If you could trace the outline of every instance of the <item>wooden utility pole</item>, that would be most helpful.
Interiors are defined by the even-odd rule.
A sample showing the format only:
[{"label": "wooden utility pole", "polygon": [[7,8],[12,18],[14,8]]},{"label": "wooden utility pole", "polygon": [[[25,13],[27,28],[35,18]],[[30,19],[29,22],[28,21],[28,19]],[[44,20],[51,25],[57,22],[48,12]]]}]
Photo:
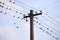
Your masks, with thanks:
[{"label": "wooden utility pole", "polygon": [[33,14],[33,10],[30,10],[30,14],[28,16],[24,16],[23,18],[27,18],[30,17],[30,40],[34,40],[34,32],[33,21],[33,17],[39,15],[41,15],[43,13]]}]

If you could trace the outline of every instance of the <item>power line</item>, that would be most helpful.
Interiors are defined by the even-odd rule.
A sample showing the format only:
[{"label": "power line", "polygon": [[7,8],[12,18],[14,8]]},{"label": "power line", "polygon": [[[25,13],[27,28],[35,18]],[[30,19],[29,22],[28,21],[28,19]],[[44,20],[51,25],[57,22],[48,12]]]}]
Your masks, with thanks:
[{"label": "power line", "polygon": [[[56,36],[53,35],[52,33],[56,34],[57,36],[60,36],[56,33],[47,27],[43,26],[42,24],[40,24],[41,23],[35,20],[38,25],[42,25],[38,28],[41,29],[43,32],[45,32],[50,35],[50,36],[56,39]],[[42,27],[45,27],[48,30],[53,33],[52,33],[50,33],[41,27]],[[60,39],[57,37],[57,39]],[[42,26],[42,27],[41,26]]]},{"label": "power line", "polygon": [[44,32],[48,34],[52,37],[56,39],[57,40],[59,40],[59,38],[52,34],[45,30],[41,27],[38,28],[40,29]]},{"label": "power line", "polygon": [[[26,9],[28,7],[36,10],[41,11],[37,9],[25,4],[19,1],[15,0],[17,2],[25,6],[27,6]],[[59,24],[60,24],[60,23],[51,17],[45,13],[44,14],[55,22]]]},{"label": "power line", "polygon": [[[8,9],[8,10],[11,9],[10,11],[12,10],[12,12],[14,11],[14,12],[22,14],[23,16],[25,16],[25,14],[23,14],[23,13],[28,13],[26,11],[23,11],[23,13],[18,12],[20,10],[14,7],[11,7],[12,6],[6,5],[4,4],[5,6],[8,6],[7,8],[6,7],[3,8]],[[11,8],[15,9],[15,10],[13,10]],[[12,16],[15,17],[15,15]],[[9,7],[11,7],[10,9]],[[15,10],[17,10],[16,12]],[[1,2],[2,3],[2,2]],[[2,5],[1,5],[2,6]],[[25,19],[24,19],[25,20]],[[27,20],[27,19],[26,20]]]},{"label": "power line", "polygon": [[[16,7],[15,9],[17,10]],[[7,4],[6,6],[8,6]],[[11,7],[10,5],[9,7]],[[12,6],[12,8],[13,8],[13,7]]]},{"label": "power line", "polygon": [[[56,33],[50,29],[49,28],[42,25],[38,28],[41,29],[43,32],[45,32],[50,35],[51,37],[56,38],[56,36],[54,36],[52,33],[53,33],[58,36],[57,39],[59,39],[58,37],[60,36]],[[44,29],[42,27],[45,27],[48,30],[50,31],[50,33]],[[37,23],[39,25],[39,23]],[[51,32],[53,32],[51,33]],[[42,27],[41,27],[42,26]]]},{"label": "power line", "polygon": [[[17,10],[19,9],[13,8]],[[14,8],[10,6],[9,6],[9,7]],[[9,5],[5,5],[7,6]]]},{"label": "power line", "polygon": [[50,22],[58,27],[60,27],[60,26],[54,23],[54,22],[47,18],[43,16],[42,15],[43,18]]},{"label": "power line", "polygon": [[57,23],[60,24],[60,23],[51,17],[49,16],[45,13],[44,14],[48,16],[46,17],[48,17]]},{"label": "power line", "polygon": [[30,20],[30,40],[34,40],[34,30],[33,23],[34,21],[33,20],[34,16],[42,15],[42,13],[34,14],[32,9],[31,11],[30,9],[30,15],[22,17],[24,18],[28,18],[29,16]]},{"label": "power line", "polygon": [[[59,27],[60,27],[60,26],[57,25],[48,19],[48,21],[49,21],[55,25]],[[23,4],[24,3],[20,2],[21,3]],[[26,7],[22,6],[25,8],[26,8]],[[28,6],[27,4],[26,6]],[[33,9],[35,9],[34,7]],[[44,16],[43,18],[45,18]],[[25,5],[26,4],[24,4],[24,5]],[[28,9],[29,8],[27,8],[27,9]],[[47,16],[48,16],[48,15],[47,14]],[[51,17],[50,16],[50,18],[51,18]],[[47,19],[47,18],[46,17],[46,19]],[[52,19],[53,19],[53,18],[52,17]],[[56,22],[57,22],[57,21],[56,20]]]},{"label": "power line", "polygon": [[[0,7],[3,6],[3,8],[7,9],[10,11],[12,10],[12,12],[16,12],[16,13],[19,13],[23,15],[25,15],[19,12],[11,9],[12,8],[17,10],[20,10],[16,8],[5,4],[2,4],[2,2],[1,3],[2,5]],[[15,15],[11,16],[15,18]],[[14,22],[14,25],[16,25],[16,23]],[[16,28],[19,28],[19,26],[17,26]],[[4,6],[8,6],[8,7],[4,7]],[[21,18],[19,16],[17,18]],[[3,6],[3,5],[5,5]],[[10,7],[10,8],[9,7]],[[5,14],[6,14],[6,13]]]},{"label": "power line", "polygon": [[[18,10],[14,12],[21,13],[18,11],[22,11],[21,10],[11,6],[5,4],[1,5],[0,7],[4,6],[2,5],[9,6],[5,9],[7,9],[11,10],[12,7],[13,9]],[[22,12],[26,13],[28,12],[24,11]],[[10,7],[11,7],[11,8],[7,8]],[[0,3],[2,4],[2,2]],[[10,1],[10,3],[11,3],[11,2]],[[13,3],[13,5],[14,5],[14,4]],[[25,8],[25,7],[24,6],[24,8]],[[13,11],[14,11],[15,10],[13,10]]]},{"label": "power line", "polygon": [[[49,19],[43,16],[41,17],[45,19],[48,21],[58,27],[60,27],[60,26],[55,23]],[[36,11],[35,13],[37,13]]]},{"label": "power line", "polygon": [[[39,19],[37,17],[38,20],[47,26],[59,33],[60,33],[59,31],[53,28],[49,25],[45,23]],[[36,17],[35,16],[35,18],[36,18]]]},{"label": "power line", "polygon": [[32,6],[27,5],[19,1],[15,0],[15,2],[17,2],[25,6],[28,6],[24,8],[30,7],[27,9],[31,8],[39,11],[41,11],[37,9],[32,7]]},{"label": "power line", "polygon": [[[13,11],[17,13],[23,14],[22,13],[18,12],[22,10],[18,9],[17,8],[4,4],[5,6],[8,6],[8,7],[4,7],[2,4],[0,7],[3,6],[5,9],[12,10],[12,13]],[[24,13],[27,13],[27,12],[23,11]],[[11,8],[15,9],[15,10],[13,10]],[[9,8],[10,7],[10,8]]]},{"label": "power line", "polygon": [[[18,10],[17,8],[16,10]],[[7,6],[7,5],[6,4],[6,6]]]},{"label": "power line", "polygon": [[[29,9],[28,8],[21,5],[18,5],[19,6],[24,8],[28,10],[31,10]],[[11,3],[17,5],[16,3],[17,2],[13,2],[13,3],[9,1]]]}]

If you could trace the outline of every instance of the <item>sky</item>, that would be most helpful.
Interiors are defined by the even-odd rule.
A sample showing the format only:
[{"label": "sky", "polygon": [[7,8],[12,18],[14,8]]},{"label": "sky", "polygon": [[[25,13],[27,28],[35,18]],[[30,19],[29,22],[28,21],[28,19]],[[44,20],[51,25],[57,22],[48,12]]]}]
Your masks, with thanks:
[{"label": "sky", "polygon": [[[23,15],[23,14],[28,15],[28,12],[29,14],[30,10],[34,10],[35,13],[35,11],[38,12],[40,12],[38,10],[43,10],[42,11],[42,15],[36,16],[38,19],[34,19],[36,18],[33,19],[38,21],[38,23],[34,22],[34,40],[60,40],[60,23],[59,25],[60,21],[59,21],[60,19],[60,0],[11,0],[11,2],[8,1],[10,0],[0,0],[0,2],[2,2],[3,3],[4,1],[4,5],[2,4],[0,4],[1,5],[3,5],[5,7],[1,8],[0,6],[0,12],[2,11],[4,12],[0,13],[0,31],[0,35],[2,39],[0,40],[30,40],[30,23],[29,25],[30,21],[28,17],[28,22],[27,22],[23,19],[22,21]],[[58,21],[58,22],[55,22],[54,20],[50,19],[47,15]],[[46,26],[46,25],[42,23],[42,21],[47,24],[51,26]],[[53,23],[49,22],[48,20],[52,21],[53,22],[55,23]],[[38,28],[43,28],[43,30],[42,30]],[[47,28],[50,28],[50,30],[47,30]],[[41,23],[41,25],[37,24],[40,23]],[[36,10],[34,9],[39,9],[37,10]],[[52,29],[53,32],[51,32]],[[46,16],[45,14],[46,14],[47,14]],[[16,3],[13,3],[14,2]],[[25,4],[27,5],[24,5]],[[12,10],[9,10],[10,9]],[[41,26],[42,25],[44,26]],[[44,30],[46,31],[43,31]],[[50,35],[51,34],[53,35]]]}]

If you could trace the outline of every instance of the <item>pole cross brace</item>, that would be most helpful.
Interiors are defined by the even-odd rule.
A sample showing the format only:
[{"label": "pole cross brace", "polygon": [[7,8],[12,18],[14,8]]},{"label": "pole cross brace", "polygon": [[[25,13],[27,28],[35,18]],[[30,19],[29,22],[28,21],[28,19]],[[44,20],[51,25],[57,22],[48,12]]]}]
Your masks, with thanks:
[{"label": "pole cross brace", "polygon": [[[42,13],[37,13],[39,14],[32,14],[33,16],[42,15]],[[25,16],[22,18],[27,18],[31,16],[31,14],[27,15],[29,16]],[[32,11],[31,9],[30,12]]]}]

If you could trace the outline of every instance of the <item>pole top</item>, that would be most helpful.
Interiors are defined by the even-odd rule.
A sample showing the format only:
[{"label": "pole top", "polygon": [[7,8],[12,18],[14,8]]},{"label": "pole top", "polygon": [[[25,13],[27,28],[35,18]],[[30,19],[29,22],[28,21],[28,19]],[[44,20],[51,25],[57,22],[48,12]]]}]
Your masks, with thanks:
[{"label": "pole top", "polygon": [[29,10],[31,11],[29,12],[33,14],[33,10]]}]

